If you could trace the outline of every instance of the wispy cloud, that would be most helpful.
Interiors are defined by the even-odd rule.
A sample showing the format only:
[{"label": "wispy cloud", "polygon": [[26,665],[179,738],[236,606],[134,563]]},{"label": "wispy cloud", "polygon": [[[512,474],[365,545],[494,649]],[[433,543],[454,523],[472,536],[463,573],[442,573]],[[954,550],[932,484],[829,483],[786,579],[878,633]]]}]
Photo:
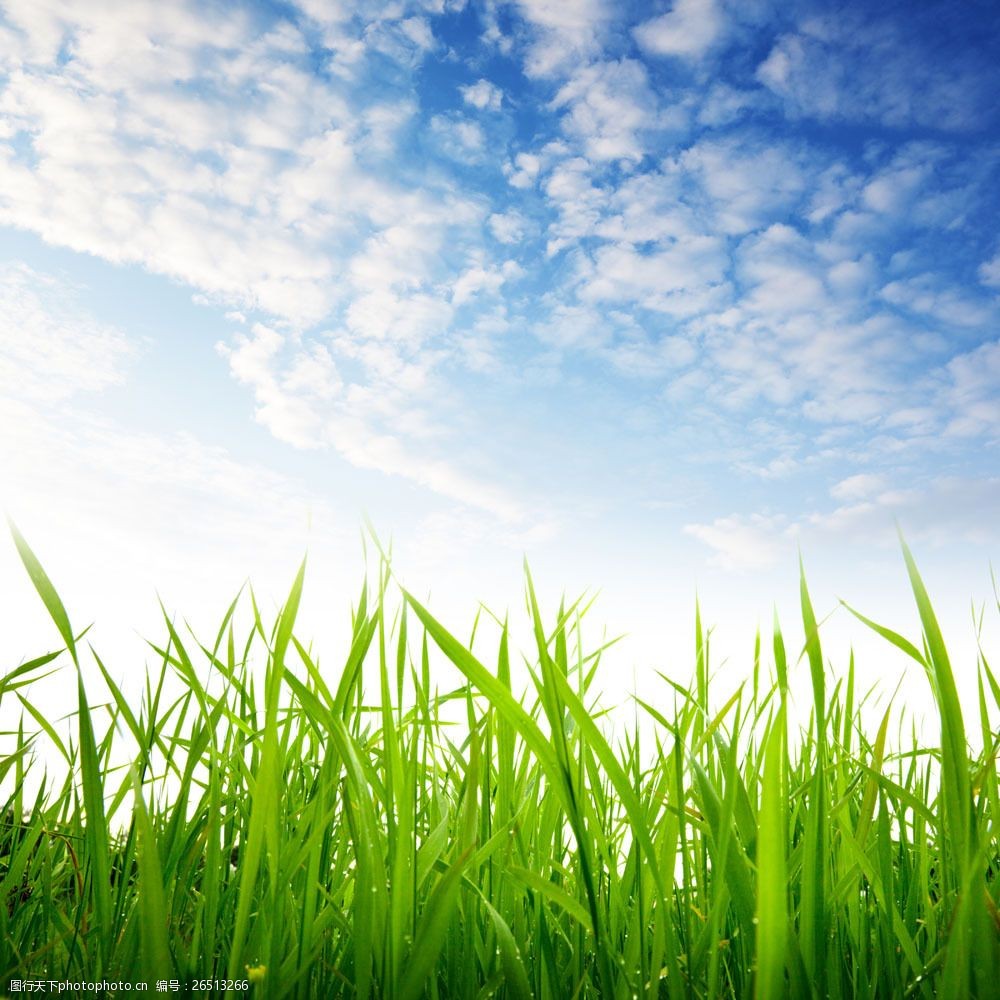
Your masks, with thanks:
[{"label": "wispy cloud", "polygon": [[758,69],[757,78],[784,101],[789,113],[833,120],[876,121],[899,129],[915,124],[946,130],[978,129],[995,120],[996,108],[992,97],[999,76],[993,50],[997,41],[996,24],[986,25],[970,12],[960,11],[946,18],[944,6],[931,4],[909,9],[906,17],[899,17],[899,7],[875,14],[869,4],[849,3],[830,13],[802,16],[796,30],[780,37]]},{"label": "wispy cloud", "polygon": [[0,391],[0,395],[43,403],[55,403],[81,393],[101,390],[122,380],[128,364],[138,351],[139,345],[120,330],[96,320],[81,310],[72,289],[53,276],[39,273],[25,266],[0,266]]},{"label": "wispy cloud", "polygon": [[830,489],[831,496],[840,501],[857,501],[866,499],[876,494],[882,493],[886,487],[886,481],[883,475],[868,473],[859,473],[841,480]]},{"label": "wispy cloud", "polygon": [[710,562],[723,568],[744,572],[769,568],[793,555],[796,547],[827,551],[832,544],[846,554],[869,553],[872,547],[885,548],[895,546],[895,525],[903,527],[909,541],[939,547],[961,541],[974,544],[996,545],[1000,537],[996,524],[1000,523],[1000,482],[995,478],[940,477],[915,489],[885,489],[883,479],[857,476],[841,482],[832,492],[843,504],[793,519],[781,514],[736,514],[685,526],[685,532],[703,542],[711,551]]},{"label": "wispy cloud", "polygon": [[709,523],[693,523],[685,526],[684,531],[713,549],[712,563],[726,570],[748,571],[771,568],[778,562],[789,542],[796,534],[795,525],[789,525],[785,516],[753,514],[748,516],[738,515],[718,518]]},{"label": "wispy cloud", "polygon": [[459,90],[466,103],[480,110],[499,111],[502,105],[503,97],[503,92],[500,87],[486,79],[481,78],[472,84],[460,86]]},{"label": "wispy cloud", "polygon": [[634,60],[623,60],[619,62],[598,62],[576,70],[558,92],[552,107],[568,109],[562,119],[563,130],[579,142],[588,159],[599,161],[641,159],[646,150],[642,134],[658,128],[658,102],[650,86],[646,71],[642,64]]},{"label": "wispy cloud", "polygon": [[[299,448],[331,446],[356,467],[404,477],[441,495],[488,512],[506,522],[522,521],[526,513],[520,502],[487,480],[475,477],[428,448],[428,440],[448,436],[445,425],[422,409],[420,402],[435,399],[440,405],[443,386],[433,374],[433,356],[404,361],[389,345],[347,346],[335,336],[329,338],[330,345],[305,346],[259,323],[247,334],[238,334],[232,344],[219,344],[234,375],[254,392],[257,419],[277,437]],[[338,351],[363,362],[367,376],[364,384],[343,382],[332,352]]]},{"label": "wispy cloud", "polygon": [[642,47],[653,55],[686,58],[696,58],[702,55],[717,39],[724,25],[724,17],[717,0],[674,0],[671,9],[666,13],[642,23],[634,31],[635,37]]},{"label": "wispy cloud", "polygon": [[978,270],[978,275],[982,283],[992,288],[1000,288],[1000,251],[995,256],[981,264]]},{"label": "wispy cloud", "polygon": [[477,121],[471,120],[457,114],[433,116],[430,121],[430,129],[444,155],[463,163],[480,160],[485,152],[487,139],[485,130]]},{"label": "wispy cloud", "polygon": [[531,76],[548,77],[564,69],[575,61],[592,56],[600,50],[603,34],[611,18],[611,6],[604,0],[516,0],[516,8],[534,32],[525,53],[525,70]]}]

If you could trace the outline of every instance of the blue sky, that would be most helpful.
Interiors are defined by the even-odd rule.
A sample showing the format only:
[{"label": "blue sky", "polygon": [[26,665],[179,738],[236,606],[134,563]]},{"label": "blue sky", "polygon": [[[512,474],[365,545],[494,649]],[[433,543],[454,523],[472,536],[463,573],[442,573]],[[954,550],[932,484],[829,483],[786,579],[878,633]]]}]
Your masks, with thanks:
[{"label": "blue sky", "polygon": [[[527,552],[552,587],[604,586],[614,624],[640,635],[672,600],[684,619],[697,586],[716,595],[718,615],[753,618],[794,584],[798,548],[833,596],[906,599],[893,525],[898,519],[963,628],[970,596],[985,594],[1000,521],[1000,105],[1000,15],[993,3],[786,3],[689,0],[647,5],[583,0],[224,3],[9,0],[0,6],[0,441],[2,500],[67,580],[85,611],[106,619],[161,590],[185,609],[214,595],[213,612],[248,572],[277,580],[307,544],[334,577],[355,559],[362,511],[397,540],[403,567],[458,611],[475,595],[515,603],[520,556]],[[4,586],[20,587],[11,551],[4,549]],[[637,657],[660,648],[651,632]]]}]

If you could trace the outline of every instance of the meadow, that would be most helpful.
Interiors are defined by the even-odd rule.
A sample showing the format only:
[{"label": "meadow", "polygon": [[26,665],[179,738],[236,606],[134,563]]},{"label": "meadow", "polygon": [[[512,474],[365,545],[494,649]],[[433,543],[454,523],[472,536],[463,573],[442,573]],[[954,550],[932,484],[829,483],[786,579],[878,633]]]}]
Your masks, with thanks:
[{"label": "meadow", "polygon": [[[689,684],[663,677],[660,697],[635,701],[635,723],[611,727],[594,682],[607,648],[585,649],[581,602],[544,614],[526,573],[526,614],[535,645],[522,659],[507,621],[480,614],[474,642],[457,638],[393,578],[386,560],[362,587],[351,613],[352,638],[340,658],[320,661],[294,634],[305,563],[275,621],[264,621],[252,591],[238,596],[214,634],[200,641],[166,614],[140,704],[125,697],[111,669],[75,630],[55,587],[24,539],[12,529],[25,569],[61,637],[61,648],[21,663],[0,679],[0,698],[16,722],[0,764],[0,992],[12,978],[200,982],[241,996],[384,998],[865,998],[997,997],[1000,986],[1000,792],[997,769],[1000,687],[984,650],[977,665],[979,715],[964,718],[949,657],[925,587],[905,543],[901,548],[923,630],[914,642],[853,612],[922,670],[935,698],[941,737],[930,745],[889,706],[875,727],[865,728],[864,664],[827,665],[804,573],[801,582],[802,649],[787,648],[779,625],[754,641],[743,684],[717,692],[705,629],[695,616],[695,659]],[[58,668],[78,687],[78,706],[67,734],[31,696],[30,682]],[[792,711],[791,682],[808,675],[810,711]],[[437,661],[448,662],[461,681],[440,691]],[[92,662],[103,684],[94,691]]]}]

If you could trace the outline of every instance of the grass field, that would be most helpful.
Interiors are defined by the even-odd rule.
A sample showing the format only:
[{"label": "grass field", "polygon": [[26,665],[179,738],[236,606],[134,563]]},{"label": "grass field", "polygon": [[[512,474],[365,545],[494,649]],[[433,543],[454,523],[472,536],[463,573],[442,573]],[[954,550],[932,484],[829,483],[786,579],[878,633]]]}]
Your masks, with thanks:
[{"label": "grass field", "polygon": [[[742,687],[715,693],[701,622],[695,622],[697,657],[689,687],[664,679],[660,697],[636,704],[643,722],[612,738],[592,685],[602,650],[582,650],[579,604],[545,618],[527,577],[527,610],[536,645],[526,664],[515,663],[507,625],[482,616],[475,648],[496,635],[494,656],[484,663],[382,570],[356,601],[350,650],[321,666],[293,634],[305,570],[300,571],[276,623],[264,622],[248,593],[252,627],[237,635],[237,604],[203,644],[166,617],[141,705],[128,702],[98,659],[104,690],[85,690],[81,661],[96,656],[76,634],[52,583],[15,529],[21,558],[59,633],[64,649],[21,664],[0,680],[0,696],[19,724],[0,763],[0,993],[13,976],[82,981],[231,980],[243,996],[435,998],[996,997],[1000,991],[1000,790],[997,769],[1000,687],[984,653],[978,665],[979,717],[962,718],[953,671],[927,594],[905,545],[903,552],[924,631],[914,643],[862,618],[923,667],[940,715],[940,746],[923,746],[887,713],[871,732],[860,723],[864,692],[853,661],[831,682],[805,581],[800,590],[805,649],[786,649],[779,627],[757,645]],[[78,686],[79,704],[69,739],[27,695],[30,680],[56,667]],[[800,671],[811,677],[812,711],[804,725],[789,707],[790,679]],[[432,661],[443,655],[466,680],[457,690],[438,692]],[[41,759],[63,761],[60,776]]]}]

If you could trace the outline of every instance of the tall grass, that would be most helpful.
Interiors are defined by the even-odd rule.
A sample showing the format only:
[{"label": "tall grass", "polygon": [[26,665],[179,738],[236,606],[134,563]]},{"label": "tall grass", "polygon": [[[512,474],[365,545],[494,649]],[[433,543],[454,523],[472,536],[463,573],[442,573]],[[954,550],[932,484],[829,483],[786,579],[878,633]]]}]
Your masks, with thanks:
[{"label": "tall grass", "polygon": [[[964,720],[941,632],[910,553],[903,551],[924,634],[916,643],[861,618],[924,669],[940,714],[941,746],[889,736],[890,712],[873,734],[863,727],[854,661],[832,691],[804,575],[801,590],[805,666],[788,655],[777,620],[772,635],[774,682],[758,643],[746,684],[715,698],[707,637],[697,617],[695,673],[690,688],[665,678],[660,696],[636,703],[644,719],[612,738],[592,688],[603,650],[585,650],[578,603],[545,619],[528,576],[525,596],[535,649],[525,661],[527,690],[517,690],[507,621],[478,623],[495,631],[495,656],[487,665],[408,592],[395,590],[386,564],[358,596],[348,654],[337,667],[322,666],[294,634],[304,564],[274,625],[265,624],[251,593],[249,632],[237,636],[235,600],[210,645],[180,632],[168,616],[140,705],[132,705],[92,650],[105,691],[85,688],[81,643],[50,579],[15,528],[20,556],[61,637],[63,649],[23,663],[0,680],[0,698],[19,702],[19,722],[0,765],[4,801],[0,830],[0,976],[82,980],[231,979],[267,997],[519,998],[888,997],[996,997],[1000,979],[1000,798],[997,763],[1000,687],[984,653],[978,665],[979,718]],[[78,706],[68,740],[29,697],[29,684],[62,657],[76,674]],[[793,725],[789,676],[808,668],[814,701],[808,723]],[[454,690],[439,692],[431,659],[443,655],[465,680]],[[966,725],[975,725],[982,751],[970,752]],[[36,773],[59,757],[64,776]]]}]

